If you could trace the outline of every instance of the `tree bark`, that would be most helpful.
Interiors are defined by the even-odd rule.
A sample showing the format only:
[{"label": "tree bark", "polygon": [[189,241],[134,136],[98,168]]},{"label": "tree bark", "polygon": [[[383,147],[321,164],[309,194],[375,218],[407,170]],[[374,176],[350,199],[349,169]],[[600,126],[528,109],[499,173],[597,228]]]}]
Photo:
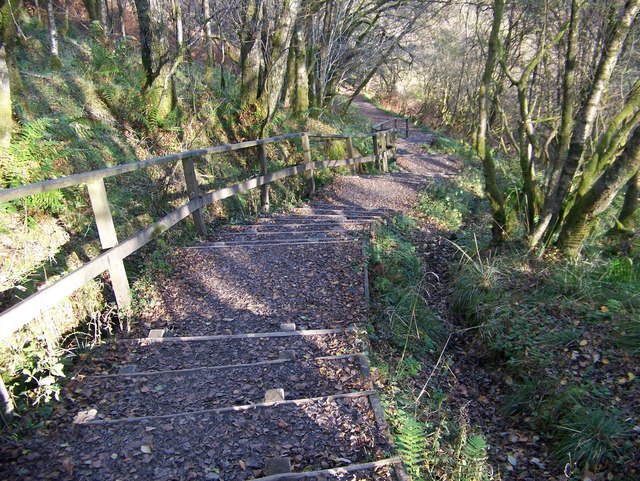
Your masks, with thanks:
[{"label": "tree bark", "polygon": [[628,181],[623,206],[618,218],[618,225],[624,230],[631,232],[635,230],[637,222],[636,219],[636,215],[639,206],[640,186],[640,170]]},{"label": "tree bark", "polygon": [[168,7],[163,0],[135,0],[140,28],[141,56],[145,79],[143,87],[143,93],[147,100],[147,105],[150,110],[155,112],[159,118],[164,118],[172,109],[175,103],[171,62],[172,58],[168,40]]},{"label": "tree bark", "polygon": [[204,32],[204,43],[206,54],[205,74],[205,78],[210,81],[213,80],[213,68],[215,57],[213,47],[211,17],[211,13],[209,0],[203,0]]},{"label": "tree bark", "polygon": [[105,26],[103,20],[105,16],[103,12],[104,8],[103,4],[103,0],[83,0],[83,3],[88,14],[90,22],[96,21],[100,22],[103,27]]},{"label": "tree bark", "polygon": [[295,115],[303,115],[307,113],[309,109],[309,80],[307,68],[307,62],[306,41],[302,25],[300,21],[295,35],[294,50],[295,85],[292,97],[292,110]]},{"label": "tree bark", "polygon": [[270,42],[265,56],[267,60],[266,65],[264,95],[265,93],[265,105],[269,116],[276,112],[278,103],[281,97],[282,89],[285,81],[288,49],[291,44],[291,40],[294,30],[294,26],[300,5],[300,0],[284,0],[281,6],[276,0],[272,0],[267,2],[270,8],[270,13],[274,18],[274,27],[273,31],[269,37]]},{"label": "tree bark", "polygon": [[607,208],[620,190],[640,169],[640,127],[637,127],[633,133],[622,154],[607,168],[603,174],[593,185],[585,195],[576,201],[564,220],[557,242],[557,246],[562,253],[574,258],[579,252],[588,234],[592,221]]},{"label": "tree bark", "polygon": [[120,34],[122,38],[126,37],[125,11],[125,7],[126,5],[125,0],[117,0],[118,16],[119,14],[120,24]]},{"label": "tree bark", "polygon": [[59,53],[58,32],[55,20],[53,5],[53,0],[47,0],[47,7],[48,29],[50,48],[50,60],[51,66],[55,69],[60,69],[62,65],[60,60]]},{"label": "tree bark", "polygon": [[15,54],[15,48],[17,37],[17,29],[15,19],[19,18],[20,0],[0,0],[0,44],[4,45],[5,55],[4,59],[8,72],[9,82],[13,96],[19,95],[23,90],[23,85]]},{"label": "tree bark", "polygon": [[477,133],[477,152],[482,162],[485,181],[485,188],[489,198],[493,220],[492,231],[493,241],[497,243],[501,242],[507,227],[507,222],[503,196],[498,181],[495,163],[490,151],[487,147],[488,115],[489,91],[499,50],[499,35],[504,5],[504,0],[494,0],[492,27],[489,40],[487,58],[479,92],[479,121]]},{"label": "tree bark", "polygon": [[12,117],[12,112],[11,93],[9,72],[6,60],[6,54],[5,47],[0,39],[0,155],[5,153],[9,147],[11,139],[11,134],[13,122]]},{"label": "tree bark", "polygon": [[262,28],[263,12],[263,0],[245,0],[242,17],[242,29],[240,33],[241,47],[240,55],[241,85],[240,99],[242,107],[246,107],[255,103],[258,97],[261,60],[261,46],[260,33]]},{"label": "tree bark", "polygon": [[176,43],[178,50],[182,50],[184,43],[184,32],[183,27],[182,12],[179,0],[172,0],[172,11],[175,23],[175,27]]}]

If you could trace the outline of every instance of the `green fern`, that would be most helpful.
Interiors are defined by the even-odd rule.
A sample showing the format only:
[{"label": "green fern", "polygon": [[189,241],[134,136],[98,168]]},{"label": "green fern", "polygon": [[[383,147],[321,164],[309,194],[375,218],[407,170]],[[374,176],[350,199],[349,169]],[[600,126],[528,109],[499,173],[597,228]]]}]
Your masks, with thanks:
[{"label": "green fern", "polygon": [[[56,163],[65,157],[67,153],[62,145],[50,137],[49,128],[56,119],[46,118],[42,118],[23,125],[16,141],[11,144],[8,152],[0,157],[0,186],[14,187],[55,178],[56,174]],[[26,197],[20,203],[29,210],[46,211],[54,213],[61,211],[63,204],[63,193],[59,190]]]},{"label": "green fern", "polygon": [[399,432],[396,437],[396,443],[400,454],[406,466],[409,473],[414,481],[420,480],[425,470],[425,454],[427,449],[426,440],[426,431],[425,427],[411,416],[401,412],[399,414]]},{"label": "green fern", "polygon": [[462,450],[462,464],[464,467],[464,474],[460,481],[481,481],[484,479],[485,467],[488,457],[487,456],[487,445],[482,435],[475,435],[467,440]]}]

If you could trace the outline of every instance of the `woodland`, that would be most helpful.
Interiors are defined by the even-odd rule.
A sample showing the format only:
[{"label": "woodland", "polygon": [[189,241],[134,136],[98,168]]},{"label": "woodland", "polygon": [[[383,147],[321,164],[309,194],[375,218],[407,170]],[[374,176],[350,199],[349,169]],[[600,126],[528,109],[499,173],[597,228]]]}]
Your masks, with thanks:
[{"label": "woodland", "polygon": [[[186,150],[297,132],[356,133],[371,126],[355,104],[366,101],[391,114],[410,118],[413,128],[428,135],[422,150],[460,160],[460,175],[429,184],[415,208],[377,231],[370,249],[372,362],[385,392],[384,404],[398,448],[413,480],[640,480],[640,233],[640,0],[0,0],[0,189],[8,188]],[[190,223],[162,237],[127,261],[133,274],[134,313],[119,315],[107,282],[95,280],[69,299],[46,328],[44,321],[14,334],[0,349],[3,380],[15,404],[18,421],[2,433],[13,440],[43,426],[59,398],[65,370],[108,337],[135,324],[154,295],[156,274],[168,270],[164,257],[172,245],[186,245],[198,236]],[[101,252],[85,191],[73,188],[0,204],[0,307],[4,310]],[[185,198],[176,171],[161,166],[108,185],[119,235],[126,237]],[[244,222],[260,213],[259,193],[249,193],[222,201],[205,214],[209,225]],[[200,175],[214,187],[245,177],[256,167],[254,158],[233,153],[225,156]],[[304,181],[292,181],[273,191],[272,210],[295,206],[306,194]],[[344,158],[343,144],[328,142],[323,149],[328,158]],[[269,154],[286,160],[300,155],[292,148],[283,147]],[[318,177],[319,189],[340,172]],[[356,141],[355,150],[367,156],[369,146]]]}]

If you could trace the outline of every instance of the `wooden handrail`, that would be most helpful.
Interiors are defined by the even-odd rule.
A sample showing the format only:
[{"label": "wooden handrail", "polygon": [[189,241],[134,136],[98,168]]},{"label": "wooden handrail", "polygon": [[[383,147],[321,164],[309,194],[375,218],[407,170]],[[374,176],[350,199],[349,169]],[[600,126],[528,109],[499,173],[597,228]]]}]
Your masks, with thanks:
[{"label": "wooden handrail", "polygon": [[76,174],[59,178],[7,189],[0,189],[0,202],[6,202],[37,194],[75,186],[107,178],[148,168],[156,165],[160,165],[185,159],[240,150],[276,142],[298,138],[306,134],[301,132],[263,139],[187,151],[148,159],[84,173]]},{"label": "wooden handrail", "polygon": [[[405,117],[397,117],[395,118],[388,119],[372,126],[372,131],[375,132],[390,130],[399,130],[398,125],[400,123],[405,124],[403,129],[405,133],[405,138],[409,138],[409,119]],[[386,125],[394,123],[392,127]]]},{"label": "wooden handrail", "polygon": [[[53,306],[71,294],[87,282],[108,270],[119,307],[126,308],[130,301],[129,285],[123,261],[127,257],[191,214],[200,235],[206,233],[201,209],[209,204],[258,187],[263,189],[262,199],[268,203],[268,183],[295,175],[307,173],[310,195],[315,189],[313,170],[344,166],[354,168],[361,164],[374,161],[376,165],[386,170],[388,150],[394,155],[396,128],[369,134],[319,134],[302,132],[263,139],[187,151],[60,178],[8,189],[0,189],[0,202],[6,202],[41,193],[84,184],[87,186],[102,246],[105,250],[102,254],[50,285],[33,294],[0,314],[0,340],[6,339],[47,309]],[[139,170],[181,160],[183,164],[189,201],[122,242],[118,241],[103,179]],[[199,157],[249,148],[301,137],[304,163],[267,174],[265,152],[259,148],[260,175],[224,188],[202,193],[196,179],[194,161]],[[311,162],[310,140],[346,140],[348,159]],[[354,157],[353,138],[371,138],[374,144],[374,156]]]},{"label": "wooden handrail", "polygon": [[225,188],[219,189],[205,194],[176,209],[159,220],[139,231],[131,237],[108,250],[96,258],[0,314],[0,340],[5,339],[30,321],[43,311],[53,306],[79,288],[88,281],[100,275],[111,268],[113,262],[120,261],[155,239],[164,232],[199,209],[212,203],[289,176],[303,173],[308,170],[354,165],[374,161],[374,155],[352,159],[320,161],[296,165],[267,175],[252,178]]}]

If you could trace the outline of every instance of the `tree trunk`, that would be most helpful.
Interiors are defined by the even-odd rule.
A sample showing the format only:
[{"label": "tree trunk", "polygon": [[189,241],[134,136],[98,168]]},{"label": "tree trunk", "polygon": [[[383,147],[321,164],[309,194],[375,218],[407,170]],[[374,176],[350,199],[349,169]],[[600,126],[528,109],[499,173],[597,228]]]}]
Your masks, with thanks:
[{"label": "tree trunk", "polygon": [[168,39],[168,7],[163,0],[135,0],[140,28],[141,56],[145,79],[143,87],[143,93],[147,100],[147,106],[150,113],[154,113],[159,118],[164,118],[172,109],[175,103],[173,83],[173,76],[171,70],[171,57]]},{"label": "tree trunk", "polygon": [[640,126],[633,133],[622,154],[610,165],[587,193],[576,201],[564,220],[557,243],[557,247],[565,255],[575,257],[579,252],[587,236],[592,221],[607,208],[620,190],[640,169]]},{"label": "tree trunk", "polygon": [[487,147],[488,115],[488,100],[490,87],[499,49],[499,35],[504,5],[504,0],[494,0],[492,29],[489,40],[487,58],[479,92],[479,122],[477,134],[477,152],[482,162],[485,180],[485,188],[489,198],[493,219],[492,234],[494,243],[502,242],[507,222],[502,191],[499,187],[495,163],[490,151]]},{"label": "tree trunk", "polygon": [[636,218],[636,212],[638,211],[640,191],[640,170],[628,181],[623,206],[618,218],[618,225],[624,230],[634,232],[637,223]]},{"label": "tree trunk", "polygon": [[628,0],[626,4],[621,18],[613,28],[613,32],[607,45],[603,52],[588,96],[574,129],[565,161],[559,166],[561,173],[555,190],[548,193],[547,200],[532,240],[537,243],[543,237],[550,238],[562,221],[561,209],[570,189],[575,175],[583,159],[587,143],[591,136],[602,99],[608,88],[612,74],[619,58],[628,34],[640,7],[640,0]]},{"label": "tree trunk", "polygon": [[294,30],[294,26],[300,5],[300,0],[284,0],[281,6],[277,2],[273,1],[269,2],[271,9],[271,14],[275,16],[275,27],[273,32],[270,36],[270,45],[266,56],[267,60],[264,93],[268,116],[272,115],[276,112],[278,103],[281,97],[282,89],[285,81],[288,52]]},{"label": "tree trunk", "polygon": [[5,47],[0,39],[0,154],[6,153],[10,145],[12,126],[13,122],[12,117],[12,108],[9,71],[7,65]]},{"label": "tree trunk", "polygon": [[11,91],[14,96],[19,95],[23,90],[23,85],[15,55],[15,48],[17,37],[17,29],[15,21],[13,19],[19,17],[20,0],[0,0],[0,45],[4,45],[5,55],[4,59],[8,72]]},{"label": "tree trunk", "polygon": [[294,115],[305,115],[309,109],[309,80],[307,68],[307,62],[306,41],[301,21],[296,32],[295,41],[294,61],[295,71],[295,85],[292,97],[292,107]]},{"label": "tree trunk", "polygon": [[215,58],[214,54],[212,37],[211,14],[209,0],[203,0],[204,32],[204,44],[206,53],[205,78],[209,81],[213,81],[213,67]]},{"label": "tree trunk", "polygon": [[119,14],[120,24],[120,34],[122,38],[126,37],[125,13],[126,0],[117,0],[118,16]]},{"label": "tree trunk", "polygon": [[47,0],[47,7],[48,29],[49,38],[50,46],[50,62],[52,67],[57,70],[61,68],[61,63],[59,55],[58,32],[57,27],[55,22],[55,18],[53,6],[53,0]]},{"label": "tree trunk", "polygon": [[175,25],[175,29],[176,43],[178,50],[182,50],[184,43],[184,34],[182,16],[182,12],[179,0],[172,0],[172,11],[174,19]]},{"label": "tree trunk", "polygon": [[240,33],[241,47],[240,55],[241,85],[240,99],[242,107],[246,107],[255,103],[258,97],[261,59],[261,44],[260,35],[263,16],[263,0],[247,0],[243,10],[242,29]]},{"label": "tree trunk", "polygon": [[70,0],[63,0],[64,10],[64,14],[62,24],[59,29],[60,36],[65,37],[67,34],[69,29],[70,7]]},{"label": "tree trunk", "polygon": [[101,22],[102,20],[102,0],[83,0],[83,3],[87,11],[90,22],[96,21]]},{"label": "tree trunk", "polygon": [[109,32],[111,31],[109,23],[108,10],[106,0],[97,0],[99,19],[101,24],[105,30]]}]

